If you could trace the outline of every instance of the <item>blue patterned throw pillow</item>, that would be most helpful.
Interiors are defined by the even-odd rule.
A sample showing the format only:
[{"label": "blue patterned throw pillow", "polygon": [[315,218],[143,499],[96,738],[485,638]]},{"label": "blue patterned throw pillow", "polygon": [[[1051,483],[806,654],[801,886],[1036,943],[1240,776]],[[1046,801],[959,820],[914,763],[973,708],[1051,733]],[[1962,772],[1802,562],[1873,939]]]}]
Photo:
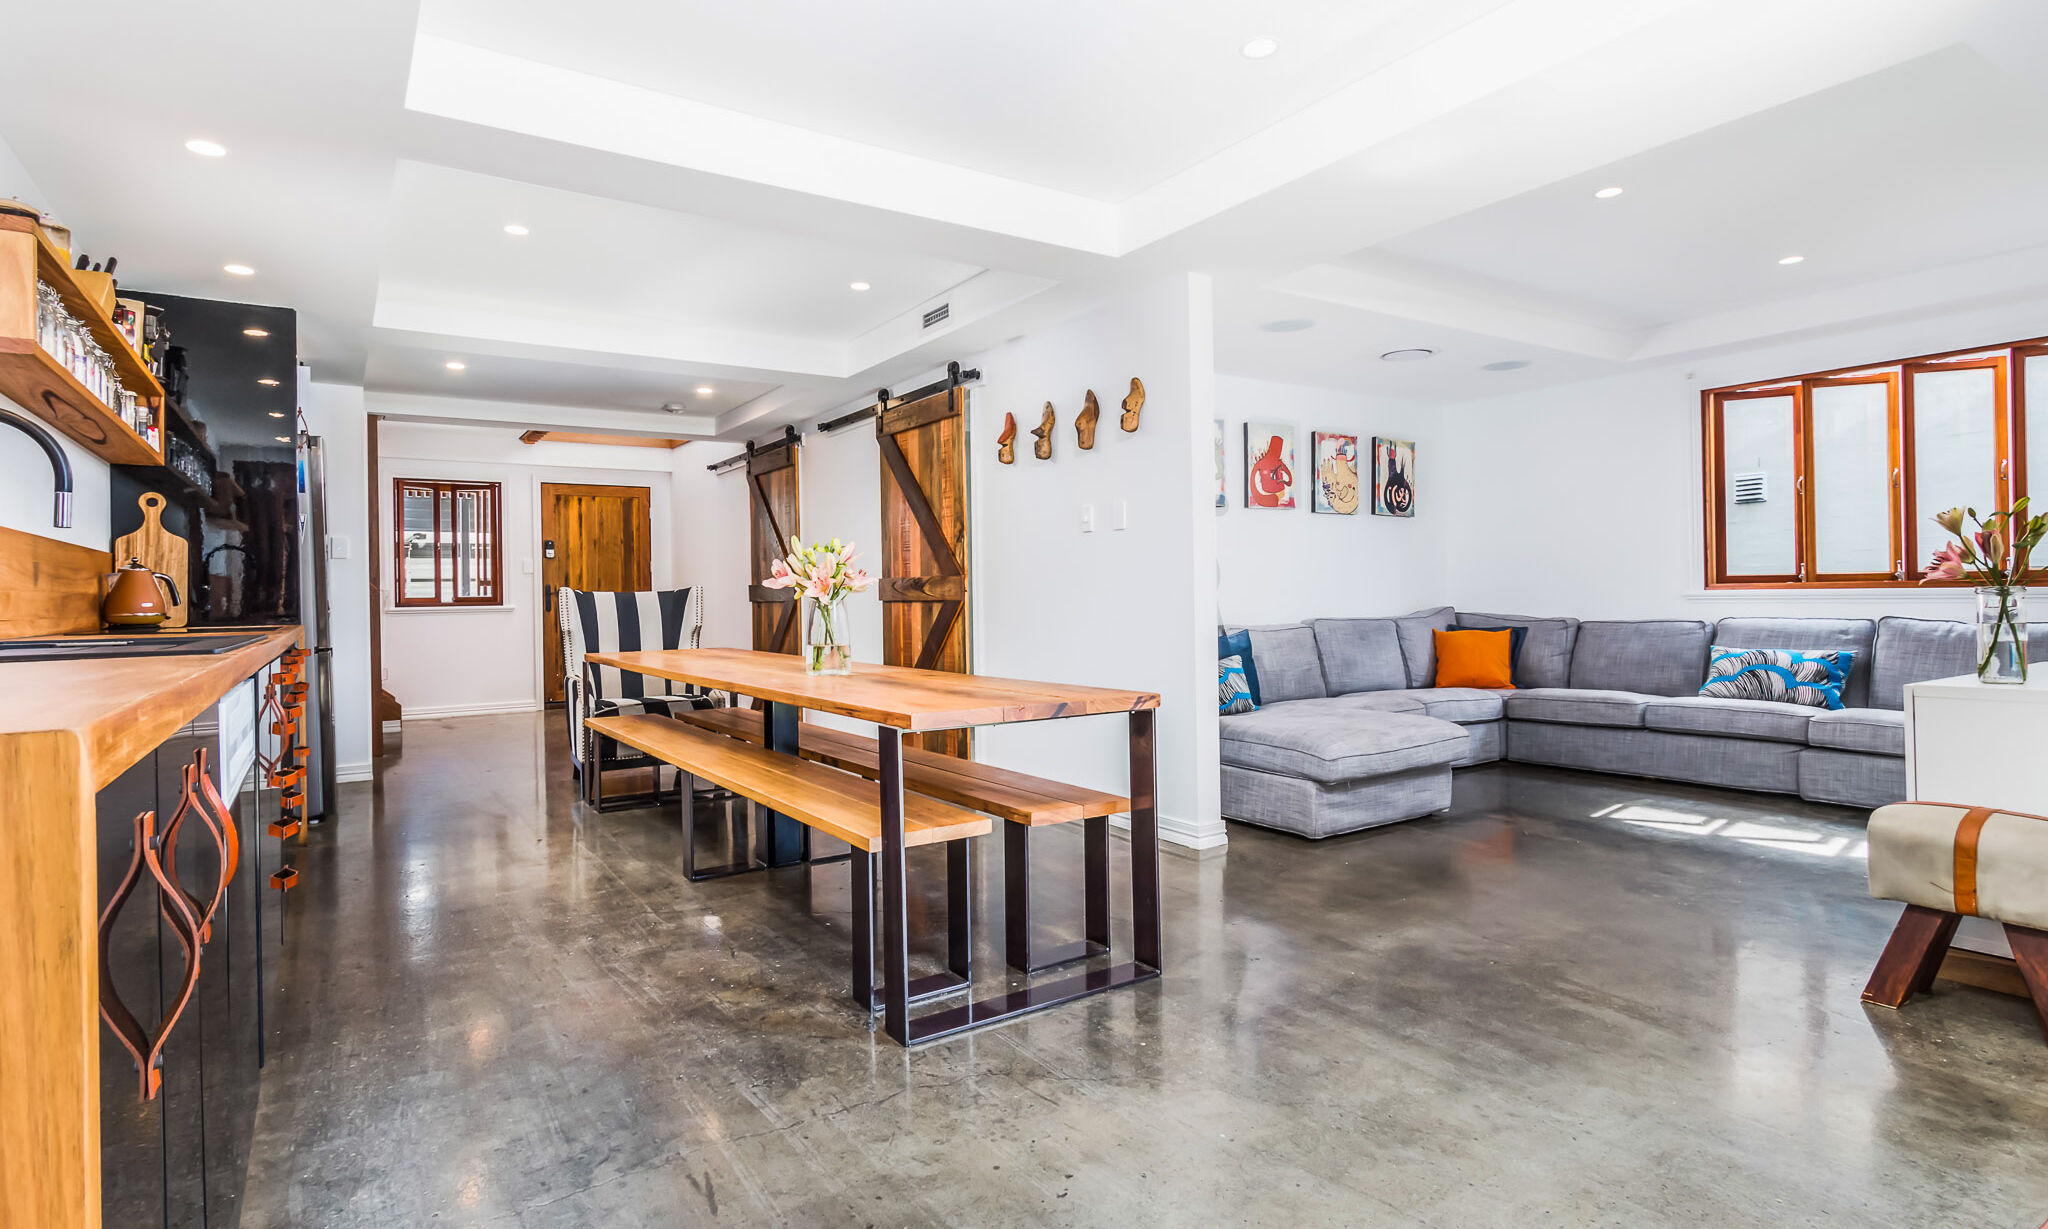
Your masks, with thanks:
[{"label": "blue patterned throw pillow", "polygon": [[1242,659],[1238,654],[1218,659],[1219,715],[1232,715],[1256,711],[1259,706],[1253,698]]},{"label": "blue patterned throw pillow", "polygon": [[1240,660],[1253,707],[1258,708],[1263,702],[1257,667],[1248,631],[1241,630],[1228,633],[1218,632],[1218,659],[1235,656]]},{"label": "blue patterned throw pillow", "polygon": [[1716,645],[1711,647],[1708,675],[1698,694],[1729,699],[1765,700],[1838,710],[1844,707],[1841,692],[1854,665],[1855,650],[1799,651],[1776,649],[1744,649]]}]

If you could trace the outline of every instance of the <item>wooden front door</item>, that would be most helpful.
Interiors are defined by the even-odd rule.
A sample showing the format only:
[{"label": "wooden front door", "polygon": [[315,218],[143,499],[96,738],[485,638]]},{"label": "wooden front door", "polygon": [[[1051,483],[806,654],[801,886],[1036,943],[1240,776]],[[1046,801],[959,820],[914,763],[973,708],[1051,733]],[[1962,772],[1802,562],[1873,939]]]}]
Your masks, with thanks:
[{"label": "wooden front door", "polygon": [[635,487],[545,483],[541,484],[541,574],[544,596],[541,636],[547,703],[563,703],[563,659],[556,598],[559,587],[598,592],[651,590],[650,489]]},{"label": "wooden front door", "polygon": [[750,505],[752,646],[755,650],[795,654],[800,651],[799,608],[793,590],[765,588],[763,584],[774,561],[787,555],[791,544],[800,534],[798,444],[786,438],[763,449],[749,450],[747,468]]},{"label": "wooden front door", "polygon": [[[885,405],[876,417],[881,463],[881,576],[879,588],[884,620],[884,659],[887,664],[964,673],[969,671],[968,618],[968,516],[965,389],[955,385],[915,400]],[[913,736],[911,741],[930,749],[966,758],[972,748],[968,730]]]}]

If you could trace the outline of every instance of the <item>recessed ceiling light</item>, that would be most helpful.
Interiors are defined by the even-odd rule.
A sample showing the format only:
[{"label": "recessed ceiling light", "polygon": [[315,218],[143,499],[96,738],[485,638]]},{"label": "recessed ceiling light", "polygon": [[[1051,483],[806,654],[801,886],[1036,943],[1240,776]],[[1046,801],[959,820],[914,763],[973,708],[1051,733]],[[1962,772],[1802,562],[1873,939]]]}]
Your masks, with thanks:
[{"label": "recessed ceiling light", "polygon": [[223,271],[231,275],[243,277],[251,276],[256,272],[253,268],[245,264],[235,263],[228,263],[223,266]]},{"label": "recessed ceiling light", "polygon": [[1599,189],[1593,194],[1596,199],[1611,199],[1622,195],[1625,190],[1617,185]]},{"label": "recessed ceiling light", "polygon": [[1777,263],[1786,266],[1798,264],[1803,262],[1805,258],[1803,255],[1789,255],[1779,259]]},{"label": "recessed ceiling light", "polygon": [[1275,38],[1264,36],[1251,39],[1239,49],[1245,58],[1257,60],[1269,57],[1276,53],[1279,45]]},{"label": "recessed ceiling light", "polygon": [[274,439],[278,442],[283,443],[287,443],[291,442],[288,436],[275,436]]},{"label": "recessed ceiling light", "polygon": [[1422,360],[1432,356],[1435,352],[1431,349],[1425,348],[1405,348],[1385,352],[1380,356],[1383,361],[1396,362],[1406,362]]},{"label": "recessed ceiling light", "polygon": [[863,292],[869,290],[871,287],[869,283],[864,281],[855,281],[849,284],[851,290],[857,292]]},{"label": "recessed ceiling light", "polygon": [[282,418],[286,416],[283,411],[271,411],[268,416],[275,418]]},{"label": "recessed ceiling light", "polygon": [[508,223],[503,228],[504,233],[513,236],[525,236],[530,234],[529,228],[524,225],[514,223]]},{"label": "recessed ceiling light", "polygon": [[447,370],[458,372],[466,369],[466,363],[459,360],[449,360],[444,364]]},{"label": "recessed ceiling light", "polygon": [[205,157],[216,158],[225,156],[228,151],[225,146],[217,142],[201,138],[195,138],[185,142],[185,148],[190,152]]},{"label": "recessed ceiling light", "polygon": [[278,385],[279,381],[273,378],[260,378],[257,382],[261,385],[268,387],[273,387]]},{"label": "recessed ceiling light", "polygon": [[251,327],[242,330],[244,335],[253,338],[266,338],[270,335],[268,330],[258,327]]},{"label": "recessed ceiling light", "polygon": [[1482,370],[1497,372],[1513,371],[1525,368],[1531,364],[1528,360],[1503,360],[1482,364]]},{"label": "recessed ceiling light", "polygon": [[1261,323],[1258,327],[1262,330],[1272,333],[1288,333],[1301,331],[1314,327],[1317,323],[1311,318],[1282,318]]},{"label": "recessed ceiling light", "polygon": [[714,395],[715,389],[710,386],[698,386],[694,391],[697,396],[702,397],[708,397]]}]

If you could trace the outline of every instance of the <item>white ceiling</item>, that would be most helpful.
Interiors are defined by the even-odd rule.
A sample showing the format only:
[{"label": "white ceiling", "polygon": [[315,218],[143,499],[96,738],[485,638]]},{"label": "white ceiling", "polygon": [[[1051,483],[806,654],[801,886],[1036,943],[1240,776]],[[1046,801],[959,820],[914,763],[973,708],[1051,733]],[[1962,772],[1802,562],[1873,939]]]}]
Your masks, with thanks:
[{"label": "white ceiling", "polygon": [[[1121,200],[1277,122],[1501,4],[1507,0],[1273,0],[1251,7],[1238,0],[1158,0],[1088,4],[979,4],[948,0],[894,0],[882,7],[801,0],[753,0],[745,4],[677,4],[670,0],[584,0],[570,15],[555,0],[424,0],[421,30],[463,43],[632,84],[747,115],[1104,201]],[[1278,64],[1247,60],[1239,48],[1258,35],[1279,39],[1288,54]]]},{"label": "white ceiling", "polygon": [[[1647,327],[2048,243],[2048,100],[2032,84],[2009,78],[1968,47],[1949,48],[1430,226],[1376,247],[1367,259],[1388,253],[1500,281],[1540,295],[1587,300]],[[1626,188],[1620,197],[1598,201],[1591,193],[1608,185]],[[1804,255],[1798,265],[1779,266],[1781,256]]]},{"label": "white ceiling", "polygon": [[[569,428],[650,421],[663,400],[693,402],[685,432],[739,438],[855,400],[1175,269],[1218,273],[1218,363],[1226,372],[1416,398],[1458,400],[1882,317],[1894,320],[2048,288],[2048,131],[2044,131],[2048,6],[1969,0],[1295,0],[1251,8],[1231,0],[1004,6],[902,0],[884,10],[802,0],[695,6],[644,0],[360,0],[345,6],[229,0],[176,8],[115,0],[12,14],[0,61],[0,136],[88,252],[119,255],[127,285],[296,307],[314,376],[437,404],[432,418],[511,416]],[[179,86],[139,99],[105,83],[147,80],[174,63]],[[1376,356],[1404,345],[1438,350],[1428,362],[1395,366]],[[1278,38],[1279,54],[1253,62],[1237,52],[1255,34]],[[202,160],[181,147],[196,135],[224,142],[228,157]],[[32,48],[91,47],[95,72]],[[917,313],[943,298],[953,317],[926,331]],[[1292,334],[1257,327],[1288,316],[1317,322]],[[258,268],[248,280],[219,272],[231,260]]]}]

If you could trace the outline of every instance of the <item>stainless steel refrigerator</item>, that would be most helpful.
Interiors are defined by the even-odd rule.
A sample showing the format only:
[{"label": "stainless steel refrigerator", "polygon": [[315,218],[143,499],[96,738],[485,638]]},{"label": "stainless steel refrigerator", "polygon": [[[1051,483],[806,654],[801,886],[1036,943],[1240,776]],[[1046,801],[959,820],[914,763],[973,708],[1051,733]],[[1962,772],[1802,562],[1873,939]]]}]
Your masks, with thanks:
[{"label": "stainless steel refrigerator", "polygon": [[300,571],[302,586],[301,610],[309,654],[309,692],[314,704],[311,726],[308,816],[320,821],[330,817],[330,800],[335,799],[336,773],[333,661],[329,605],[325,457],[324,439],[301,430],[297,435],[298,449],[300,538],[299,557],[307,564]]}]

